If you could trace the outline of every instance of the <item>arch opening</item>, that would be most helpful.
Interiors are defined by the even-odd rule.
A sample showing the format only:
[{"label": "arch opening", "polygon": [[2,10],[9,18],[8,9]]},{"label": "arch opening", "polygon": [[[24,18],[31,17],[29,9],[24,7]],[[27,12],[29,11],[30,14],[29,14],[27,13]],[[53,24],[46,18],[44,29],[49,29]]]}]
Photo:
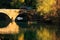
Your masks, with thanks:
[{"label": "arch opening", "polygon": [[10,22],[10,18],[7,14],[0,12],[0,28],[4,28],[4,27],[8,26],[8,25]]}]

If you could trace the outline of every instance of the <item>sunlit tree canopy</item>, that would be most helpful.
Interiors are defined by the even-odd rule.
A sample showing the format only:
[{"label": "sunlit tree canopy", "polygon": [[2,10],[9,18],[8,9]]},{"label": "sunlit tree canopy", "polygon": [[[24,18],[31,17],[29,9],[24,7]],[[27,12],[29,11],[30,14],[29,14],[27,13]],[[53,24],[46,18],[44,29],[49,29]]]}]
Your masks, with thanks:
[{"label": "sunlit tree canopy", "polygon": [[24,3],[25,0],[18,0],[22,3]]},{"label": "sunlit tree canopy", "polygon": [[56,2],[55,0],[37,0],[37,11],[41,11],[45,12],[45,13],[50,11],[51,10],[51,6],[57,3]]}]

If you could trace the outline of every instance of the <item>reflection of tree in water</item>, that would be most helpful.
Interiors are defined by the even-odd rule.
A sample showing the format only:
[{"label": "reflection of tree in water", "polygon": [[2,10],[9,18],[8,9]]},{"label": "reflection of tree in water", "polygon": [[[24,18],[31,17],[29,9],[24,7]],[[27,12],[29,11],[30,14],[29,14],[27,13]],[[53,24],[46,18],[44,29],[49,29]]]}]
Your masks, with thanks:
[{"label": "reflection of tree in water", "polygon": [[24,34],[24,40],[36,40],[36,32],[27,30]]},{"label": "reflection of tree in water", "polygon": [[57,9],[58,19],[58,28],[56,32],[56,34],[58,38],[56,39],[60,40],[59,37],[60,39],[60,9]]},{"label": "reflection of tree in water", "polygon": [[16,34],[0,34],[0,39],[3,40],[17,40]]},{"label": "reflection of tree in water", "polygon": [[[42,39],[43,40],[45,38],[46,40],[49,39],[49,40],[53,40],[54,38],[53,38],[54,36],[57,37],[56,33],[58,33],[59,36],[59,33],[55,31],[58,31],[58,26],[57,25],[46,25],[46,24],[40,24],[40,25],[37,24],[37,25],[35,25],[35,26],[34,25],[31,25],[31,28],[33,26],[35,27],[36,26],[37,29],[36,30],[37,32],[40,32],[39,34],[35,34],[39,36],[40,35],[40,37],[37,37],[38,39]],[[44,34],[41,35],[40,33],[43,32]],[[39,28],[37,28],[37,26],[39,26]],[[35,28],[33,28],[33,31]],[[46,29],[46,31],[44,29]],[[37,31],[38,29],[39,31]],[[45,31],[43,32],[43,30]],[[48,33],[46,31],[48,31]],[[45,35],[45,33],[47,34]],[[41,36],[43,36],[41,37]],[[45,32],[45,33],[44,33]],[[45,36],[44,35],[45,35]],[[50,36],[49,35],[50,35]],[[49,36],[49,37],[48,36]],[[50,37],[50,38],[49,38]]]}]

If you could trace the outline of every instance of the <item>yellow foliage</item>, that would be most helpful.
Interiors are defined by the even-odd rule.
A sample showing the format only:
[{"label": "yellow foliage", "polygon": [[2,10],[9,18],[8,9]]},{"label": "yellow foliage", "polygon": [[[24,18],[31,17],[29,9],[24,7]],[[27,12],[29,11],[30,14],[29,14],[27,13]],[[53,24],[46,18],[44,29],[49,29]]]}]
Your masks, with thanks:
[{"label": "yellow foliage", "polygon": [[19,0],[19,2],[24,3],[25,0]]},{"label": "yellow foliage", "polygon": [[42,2],[39,0],[37,2],[37,11],[41,11],[45,12],[45,13],[50,11],[51,10],[51,6],[57,3],[56,2],[55,0],[42,0]]}]

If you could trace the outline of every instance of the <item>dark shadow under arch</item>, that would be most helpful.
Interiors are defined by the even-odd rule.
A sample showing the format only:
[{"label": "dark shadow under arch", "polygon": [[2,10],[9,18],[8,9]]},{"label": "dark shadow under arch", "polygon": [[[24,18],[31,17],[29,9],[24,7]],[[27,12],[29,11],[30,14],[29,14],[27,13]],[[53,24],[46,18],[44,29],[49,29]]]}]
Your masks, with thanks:
[{"label": "dark shadow under arch", "polygon": [[[18,15],[15,19],[16,24],[20,27],[23,28],[27,28],[28,26],[27,27],[28,24],[27,13],[22,13]],[[24,18],[22,20],[18,20],[17,18],[19,17]]]},{"label": "dark shadow under arch", "polygon": [[0,28],[4,28],[4,27],[8,26],[8,25],[10,22],[10,17],[6,14],[2,12],[0,12]]}]

